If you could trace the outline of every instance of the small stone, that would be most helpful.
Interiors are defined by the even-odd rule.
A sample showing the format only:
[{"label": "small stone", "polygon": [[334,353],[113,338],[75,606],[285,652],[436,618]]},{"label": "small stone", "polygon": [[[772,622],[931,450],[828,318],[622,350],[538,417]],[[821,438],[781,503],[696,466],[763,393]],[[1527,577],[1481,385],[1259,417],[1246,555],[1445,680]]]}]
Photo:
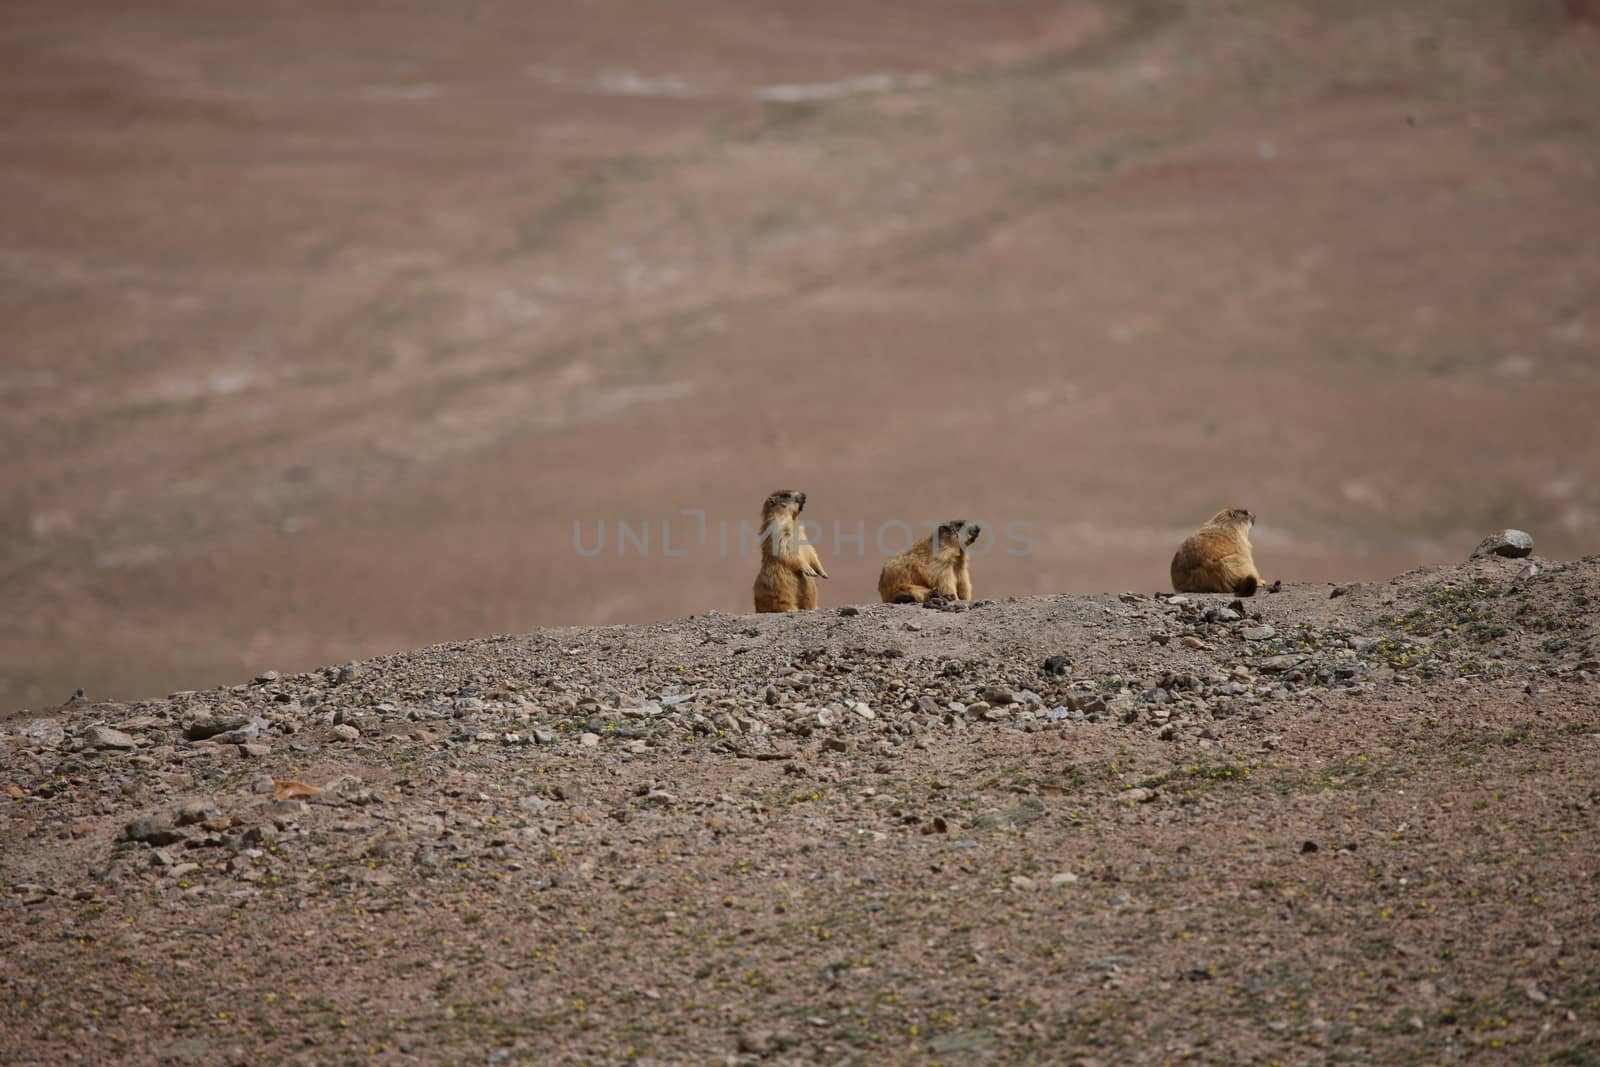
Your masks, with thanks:
[{"label": "small stone", "polygon": [[585,731],[580,735],[579,742],[582,747],[597,747],[600,743],[600,736],[596,733]]},{"label": "small stone", "polygon": [[42,748],[56,748],[65,740],[65,731],[59,722],[52,720],[40,719],[27,722],[19,727],[17,732],[34,746]]},{"label": "small stone", "polygon": [[365,673],[365,668],[358,664],[349,664],[340,668],[337,677],[338,684],[348,684],[361,678]]},{"label": "small stone", "polygon": [[1079,881],[1078,875],[1070,872],[1061,872],[1052,876],[1049,883],[1054,886],[1058,886],[1074,884]]},{"label": "small stone", "polygon": [[146,843],[158,847],[177,843],[186,839],[187,834],[177,829],[174,815],[168,811],[134,819],[124,828],[124,835],[127,840]]},{"label": "small stone", "polygon": [[1182,606],[1192,603],[1188,597],[1181,595],[1176,595],[1168,598],[1166,602],[1170,605],[1177,606]]},{"label": "small stone", "polygon": [[269,670],[257,676],[254,680],[254,684],[268,684],[279,680],[280,676],[278,671],[273,670]]},{"label": "small stone", "polygon": [[1155,794],[1152,790],[1141,787],[1137,787],[1126,791],[1123,795],[1127,801],[1140,804],[1149,802],[1154,799]]},{"label": "small stone", "polygon": [[1529,556],[1533,549],[1533,538],[1526,532],[1514,529],[1505,529],[1487,537],[1472,551],[1472,558],[1485,558],[1491,556],[1498,556],[1508,558],[1523,558]]},{"label": "small stone", "polygon": [[355,727],[347,723],[343,723],[333,727],[331,732],[335,738],[346,741],[355,741],[361,736],[359,730]]},{"label": "small stone", "polygon": [[1013,889],[1020,891],[1031,891],[1037,888],[1037,884],[1036,880],[1024,875],[1013,875],[1010,879],[1010,884]]},{"label": "small stone", "polygon": [[1300,664],[1302,658],[1293,654],[1285,654],[1268,657],[1259,664],[1259,669],[1264,672],[1273,673],[1278,673],[1290,671]]},{"label": "small stone", "polygon": [[856,714],[862,718],[870,721],[876,719],[876,714],[867,703],[858,702],[853,705],[852,709]]},{"label": "small stone", "polygon": [[214,802],[204,799],[193,799],[182,803],[172,812],[177,826],[185,826],[201,823],[220,816],[220,811]]},{"label": "small stone", "polygon": [[1538,1004],[1543,1004],[1548,1002],[1549,998],[1539,987],[1538,982],[1530,980],[1524,985],[1524,994],[1529,1001]]},{"label": "small stone", "polygon": [[271,745],[258,742],[251,742],[238,745],[241,756],[248,758],[263,758],[271,754],[272,749]]},{"label": "small stone", "polygon": [[765,1057],[777,1051],[777,1043],[774,1036],[770,1031],[758,1030],[741,1032],[737,1039],[737,1047],[739,1052],[747,1054]]},{"label": "small stone", "polygon": [[973,717],[978,717],[991,710],[991,705],[983,701],[978,701],[965,706],[964,710],[967,715]]},{"label": "small stone", "polygon": [[1255,641],[1264,641],[1276,636],[1276,629],[1270,625],[1260,625],[1242,629],[1242,635],[1246,640]]},{"label": "small stone", "polygon": [[185,738],[192,741],[203,740],[246,727],[250,721],[249,717],[241,715],[220,715],[200,718],[190,723],[185,730]]},{"label": "small stone", "polygon": [[556,736],[553,731],[546,729],[536,729],[532,731],[535,744],[541,746],[546,746],[553,745],[556,740]]},{"label": "small stone", "polygon": [[97,725],[89,728],[81,737],[88,747],[104,750],[132,750],[137,748],[137,742],[130,735],[106,726]]}]

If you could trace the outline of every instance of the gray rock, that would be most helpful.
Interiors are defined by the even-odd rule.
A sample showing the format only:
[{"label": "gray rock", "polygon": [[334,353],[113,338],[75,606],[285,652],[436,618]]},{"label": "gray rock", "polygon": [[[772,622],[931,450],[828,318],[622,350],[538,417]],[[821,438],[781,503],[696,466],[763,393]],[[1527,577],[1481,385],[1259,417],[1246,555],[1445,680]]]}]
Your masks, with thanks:
[{"label": "gray rock", "polygon": [[1302,662],[1302,657],[1292,654],[1285,654],[1268,657],[1259,664],[1259,669],[1264,672],[1275,673],[1287,672],[1293,669]]},{"label": "gray rock", "polygon": [[65,732],[59,721],[40,719],[22,724],[18,729],[18,733],[34,745],[41,748],[56,748],[65,740]]},{"label": "gray rock", "polygon": [[262,730],[268,725],[265,720],[259,717],[254,717],[240,727],[214,736],[211,740],[224,744],[245,745],[256,741],[259,737]]},{"label": "gray rock", "polygon": [[555,744],[556,740],[556,735],[552,730],[537,728],[532,731],[534,739],[536,745],[547,746]]},{"label": "gray rock", "polygon": [[172,813],[176,825],[181,826],[193,825],[220,816],[220,810],[214,802],[206,799],[193,799],[184,802],[174,809]]},{"label": "gray rock", "polygon": [[242,715],[215,715],[196,719],[185,728],[185,738],[189,740],[205,740],[247,726],[250,721],[249,717]]},{"label": "gray rock", "polygon": [[132,750],[138,747],[134,738],[127,734],[106,726],[99,725],[88,728],[81,737],[88,747],[97,749]]},{"label": "gray rock", "polygon": [[1274,627],[1266,624],[1242,629],[1242,635],[1246,640],[1257,641],[1267,640],[1277,635]]},{"label": "gray rock", "polygon": [[124,836],[127,840],[149,844],[158,847],[177,843],[186,839],[187,835],[184,831],[177,829],[175,815],[171,812],[162,812],[133,819],[124,829]]},{"label": "gray rock", "polygon": [[353,726],[346,723],[332,727],[332,732],[335,737],[342,740],[351,741],[357,740],[360,736],[359,730]]},{"label": "gray rock", "polygon": [[1499,556],[1509,558],[1521,558],[1529,556],[1533,549],[1533,538],[1526,532],[1514,529],[1506,529],[1486,537],[1472,552],[1472,558],[1485,558],[1491,556]]}]

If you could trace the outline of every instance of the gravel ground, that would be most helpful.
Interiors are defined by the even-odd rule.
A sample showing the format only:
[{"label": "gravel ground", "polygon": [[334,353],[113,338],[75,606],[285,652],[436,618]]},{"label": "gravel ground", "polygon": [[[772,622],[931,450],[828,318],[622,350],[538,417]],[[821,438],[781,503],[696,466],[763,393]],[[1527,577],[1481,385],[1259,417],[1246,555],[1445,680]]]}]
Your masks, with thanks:
[{"label": "gravel ground", "polygon": [[715,614],[645,627],[561,629],[455,644],[135,704],[71,703],[0,722],[0,786],[9,796],[0,835],[0,1062],[82,1062],[1063,1063],[1600,1062],[1600,831],[1600,648],[1594,642],[1600,556],[1572,562],[1487,558],[1353,586],[1293,585],[1252,598],[1134,594],[1027,598],[930,607],[874,604],[775,617]]}]

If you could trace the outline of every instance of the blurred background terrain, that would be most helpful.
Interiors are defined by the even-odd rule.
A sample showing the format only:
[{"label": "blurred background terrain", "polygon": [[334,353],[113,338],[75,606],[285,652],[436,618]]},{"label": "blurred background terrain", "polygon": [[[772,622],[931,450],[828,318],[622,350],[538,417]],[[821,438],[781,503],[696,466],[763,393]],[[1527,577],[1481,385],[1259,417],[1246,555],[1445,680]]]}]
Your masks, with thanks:
[{"label": "blurred background terrain", "polygon": [[[7,344],[0,359],[0,709],[55,704],[82,685],[93,699],[141,696],[495,632],[749,610],[754,560],[718,551],[715,524],[752,521],[769,490],[798,486],[824,529],[824,606],[873,600],[881,521],[958,517],[1028,524],[1031,556],[1008,556],[1004,534],[974,569],[978,596],[1165,588],[1172,548],[1224,504],[1255,509],[1257,558],[1269,580],[1351,580],[1463,557],[1489,528],[1520,525],[1554,558],[1595,552],[1600,538],[1600,5],[1571,0],[1423,0],[1329,4],[1311,0],[724,0],[440,5],[17,0],[0,29],[0,290]],[[617,553],[616,522],[652,526],[650,551]],[[830,544],[833,521],[869,531],[865,543]],[[700,546],[687,508],[705,511],[713,536]],[[660,522],[672,520],[674,557],[661,553]]]}]

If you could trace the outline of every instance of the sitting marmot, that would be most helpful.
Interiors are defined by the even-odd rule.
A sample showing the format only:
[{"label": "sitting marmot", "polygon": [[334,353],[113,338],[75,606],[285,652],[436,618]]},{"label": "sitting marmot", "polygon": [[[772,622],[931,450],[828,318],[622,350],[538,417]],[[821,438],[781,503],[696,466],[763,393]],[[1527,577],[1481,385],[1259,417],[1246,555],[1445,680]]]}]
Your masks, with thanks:
[{"label": "sitting marmot", "polygon": [[1184,541],[1173,558],[1170,571],[1173,588],[1176,592],[1227,593],[1245,597],[1254,595],[1262,581],[1252,558],[1249,531],[1256,517],[1244,508],[1231,508],[1219,512]]},{"label": "sitting marmot", "polygon": [[981,527],[959,519],[943,523],[927,540],[918,542],[908,551],[887,561],[881,572],[878,587],[882,602],[921,603],[933,596],[951,597],[961,600],[971,600],[972,592],[967,547],[973,544],[981,533]]},{"label": "sitting marmot", "polygon": [[828,578],[813,545],[800,542],[796,519],[806,503],[806,493],[796,490],[773,492],[763,504],[761,534],[762,564],[753,588],[756,612],[786,612],[815,609],[817,605],[817,588],[815,578]]}]

